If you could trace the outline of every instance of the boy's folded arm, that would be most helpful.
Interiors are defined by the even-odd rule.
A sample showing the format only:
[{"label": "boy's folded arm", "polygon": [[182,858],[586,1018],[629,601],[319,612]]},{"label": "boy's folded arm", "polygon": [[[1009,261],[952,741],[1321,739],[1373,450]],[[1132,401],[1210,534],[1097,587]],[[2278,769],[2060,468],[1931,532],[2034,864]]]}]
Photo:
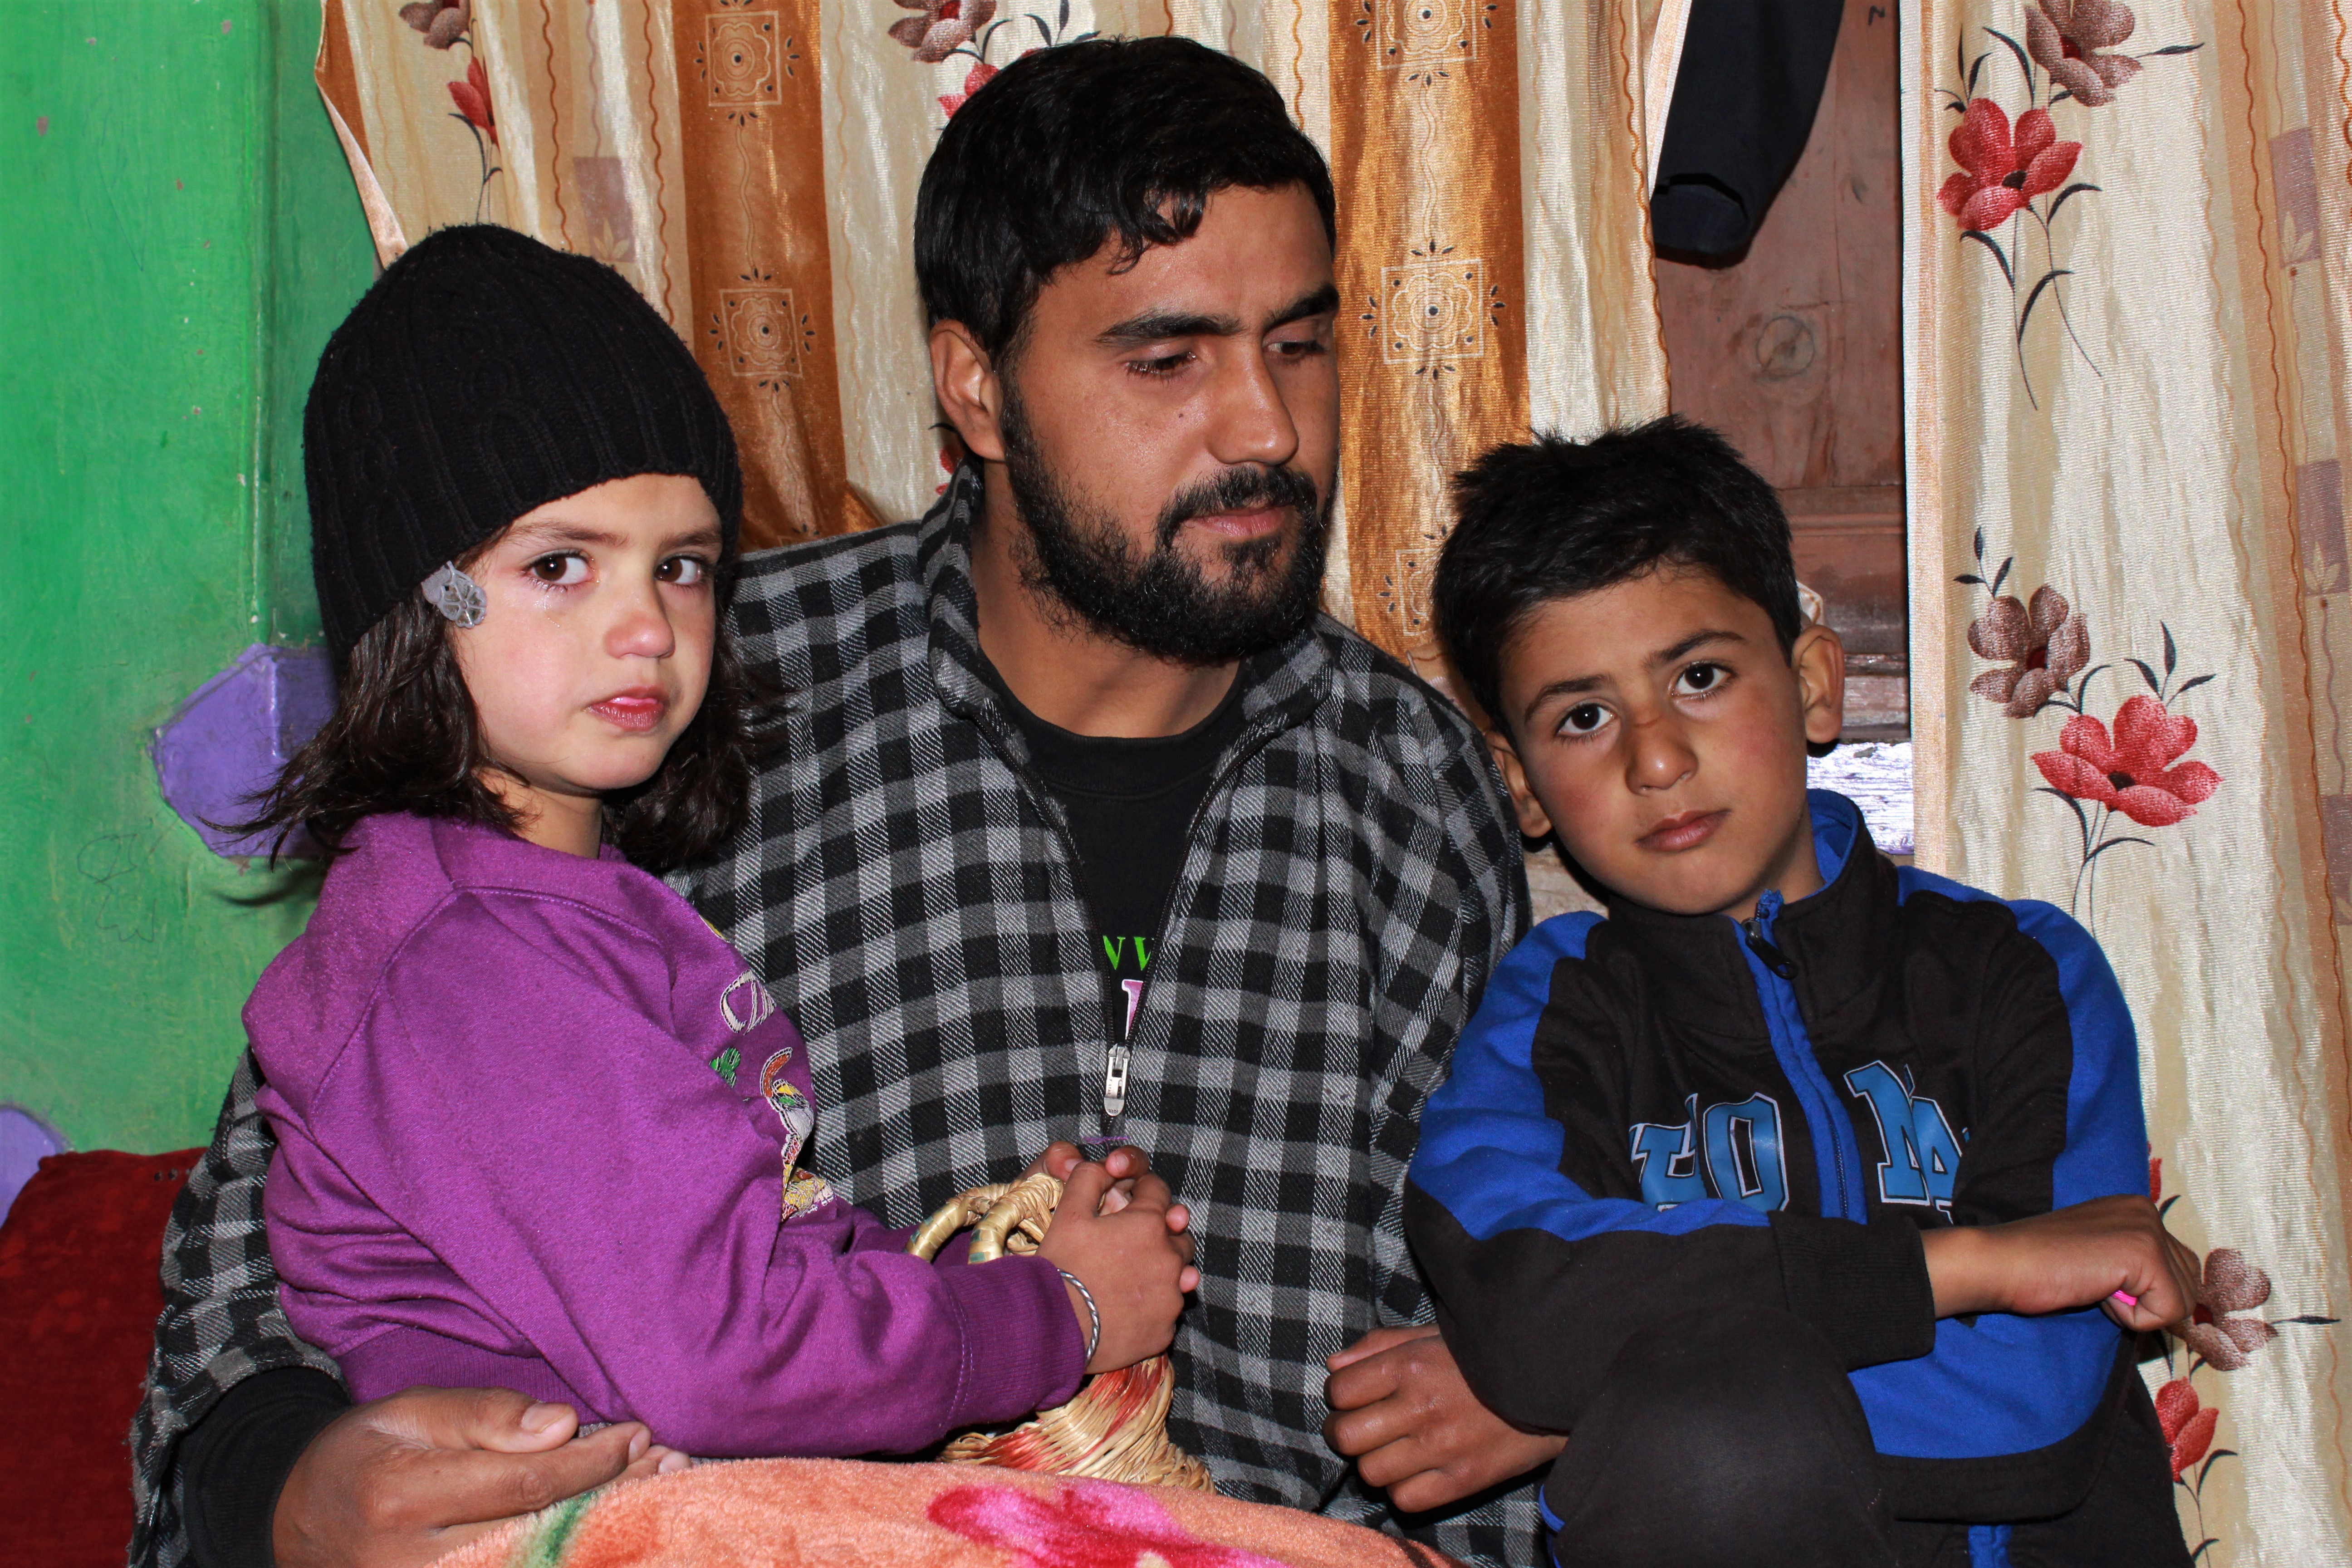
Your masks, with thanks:
[{"label": "boy's folded arm", "polygon": [[1604,1093],[1548,1095],[1533,1066],[1535,1032],[1550,995],[1555,964],[1580,954],[1588,924],[1566,918],[1541,925],[1503,963],[1455,1052],[1450,1079],[1429,1101],[1406,1194],[1407,1230],[1439,1305],[1439,1320],[1465,1377],[1496,1412],[1521,1426],[1556,1431],[1572,1425],[1619,1349],[1634,1332],[1679,1314],[1761,1300],[1785,1308],[1820,1327],[1853,1366],[1924,1353],[1933,1342],[1932,1302],[1915,1228],[1900,1219],[1874,1226],[1764,1213],[1713,1198],[1662,1209],[1643,1201],[1597,1196],[1567,1173],[1571,1147],[1598,1163],[1614,1158],[1622,1131],[1607,1119]]},{"label": "boy's folded arm", "polygon": [[[1439,1305],[1438,1319],[1466,1378],[1493,1410],[1518,1426],[1547,1431],[1572,1427],[1625,1342],[1641,1331],[1685,1314],[1765,1301],[1814,1324],[1854,1367],[1924,1354],[1933,1346],[1933,1308],[1916,1227],[1899,1219],[1872,1225],[1760,1213],[1738,1204],[1708,1199],[1661,1211],[1643,1202],[1592,1197],[1540,1154],[1514,1152],[1507,1130],[1488,1116],[1475,1143],[1456,1144],[1454,1107],[1432,1115],[1406,1198],[1408,1229]],[[1541,1129],[1517,1128],[1530,1142]],[[1562,1130],[1549,1122],[1554,1152]]]},{"label": "boy's folded arm", "polygon": [[[1074,1393],[1084,1366],[1084,1340],[1056,1271],[1032,1258],[1010,1258],[982,1268],[938,1268],[901,1252],[900,1234],[839,1203],[780,1224],[780,1145],[759,1129],[765,1105],[740,1100],[680,1042],[621,999],[592,989],[568,995],[551,1019],[544,986],[445,984],[395,988],[323,1086],[300,1099],[299,1135],[284,1140],[293,1162],[271,1185],[298,1221],[333,1221],[336,1202],[364,1201],[419,1240],[585,1400],[646,1422],[660,1441],[691,1453],[846,1454],[919,1447],[960,1425],[1008,1418]],[[299,1289],[297,1253],[331,1261],[334,1237],[276,1232],[281,1273]],[[485,945],[457,963],[513,962]],[[310,1143],[313,1182],[303,1183],[300,1144]],[[482,1086],[501,1081],[515,1091],[486,1097]]]}]

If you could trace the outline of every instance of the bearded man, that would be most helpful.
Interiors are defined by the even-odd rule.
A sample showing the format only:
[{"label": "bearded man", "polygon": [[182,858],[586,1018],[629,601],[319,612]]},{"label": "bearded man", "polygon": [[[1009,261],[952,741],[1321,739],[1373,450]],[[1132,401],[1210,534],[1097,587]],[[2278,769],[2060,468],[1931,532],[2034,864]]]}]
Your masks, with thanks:
[{"label": "bearded man", "polygon": [[[749,557],[733,589],[739,647],[789,689],[780,747],[758,781],[753,826],[728,857],[688,879],[697,905],[749,957],[810,1042],[824,1115],[811,1163],[851,1201],[908,1224],[963,1187],[1008,1177],[1047,1142],[1139,1147],[1191,1211],[1202,1284],[1178,1335],[1171,1433],[1232,1494],[1381,1522],[1399,1508],[1433,1545],[1486,1562],[1542,1560],[1532,1489],[1503,1489],[1560,1447],[1505,1426],[1471,1398],[1433,1330],[1400,1219],[1418,1115],[1487,978],[1527,921],[1523,867],[1483,744],[1461,711],[1317,608],[1339,451],[1331,184],[1322,159],[1257,72],[1195,44],[1167,38],[1072,45],[1009,66],[951,120],[924,174],[915,238],[937,399],[969,455],[923,521]],[[246,1069],[173,1227],[153,1387],[140,1434],[145,1551],[169,1561],[186,1525],[203,1563],[424,1561],[487,1520],[661,1460],[634,1423],[573,1441],[566,1421],[497,1391],[413,1391],[359,1409],[277,1313],[258,1216],[269,1148]]]}]

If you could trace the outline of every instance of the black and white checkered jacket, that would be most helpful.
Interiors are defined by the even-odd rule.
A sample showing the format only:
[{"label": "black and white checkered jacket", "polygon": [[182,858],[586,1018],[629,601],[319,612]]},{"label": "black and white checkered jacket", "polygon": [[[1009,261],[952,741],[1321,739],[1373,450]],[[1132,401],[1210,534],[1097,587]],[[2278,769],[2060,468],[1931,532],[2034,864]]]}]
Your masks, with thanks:
[{"label": "black and white checkered jacket", "polygon": [[[1428,1304],[1403,1241],[1400,1199],[1419,1113],[1486,982],[1527,922],[1523,862],[1482,743],[1458,710],[1367,643],[1327,619],[1253,666],[1240,736],[1219,763],[1156,944],[1119,1092],[1098,942],[1059,806],[1028,772],[1026,745],[982,674],[967,540],[982,482],[968,466],[926,520],[747,559],[732,610],[740,648],[793,689],[781,750],[759,779],[752,826],[730,854],[689,880],[696,903],[761,971],[779,1004],[813,1043],[822,1115],[813,1164],[852,1201],[908,1225],[963,1187],[1009,1176],[1051,1140],[1113,1137],[1139,1145],[1193,1213],[1202,1284],[1180,1332],[1171,1436],[1208,1463],[1226,1493],[1371,1519],[1381,1511],[1322,1439],[1324,1358],[1380,1324],[1425,1321]],[[152,1392],[137,1430],[144,1522],[178,1535],[164,1476],[173,1441],[234,1378],[257,1366],[319,1363],[276,1313],[257,1202],[268,1148],[246,1089],[174,1221]],[[1529,1493],[1441,1529],[1431,1542],[1462,1555],[1525,1560],[1540,1535]]]}]

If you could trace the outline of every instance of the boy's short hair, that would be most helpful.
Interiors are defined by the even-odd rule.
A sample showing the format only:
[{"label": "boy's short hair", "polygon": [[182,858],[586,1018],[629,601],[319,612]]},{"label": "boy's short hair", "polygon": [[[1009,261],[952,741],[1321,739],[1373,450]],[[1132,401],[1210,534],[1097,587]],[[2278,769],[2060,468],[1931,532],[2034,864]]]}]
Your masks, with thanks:
[{"label": "boy's short hair", "polygon": [[1035,52],[1007,66],[957,110],[940,136],[920,181],[915,216],[914,266],[929,323],[961,321],[992,358],[1001,359],[1017,343],[1039,290],[1057,270],[1088,258],[1116,236],[1129,266],[1150,246],[1173,245],[1196,232],[1211,195],[1233,186],[1267,191],[1299,184],[1316,203],[1328,237],[1335,237],[1333,187],[1325,158],[1292,120],[1280,94],[1262,73],[1229,55],[1176,37],[1085,40]]},{"label": "boy's short hair", "polygon": [[1500,706],[1503,653],[1529,614],[1547,602],[1602,589],[1664,566],[1704,571],[1768,612],[1785,655],[1803,627],[1787,519],[1772,487],[1715,430],[1673,415],[1578,442],[1550,434],[1496,447],[1454,478],[1453,489],[1459,521],[1441,553],[1432,589],[1435,626],[1459,676],[1493,721],[1508,724]]}]

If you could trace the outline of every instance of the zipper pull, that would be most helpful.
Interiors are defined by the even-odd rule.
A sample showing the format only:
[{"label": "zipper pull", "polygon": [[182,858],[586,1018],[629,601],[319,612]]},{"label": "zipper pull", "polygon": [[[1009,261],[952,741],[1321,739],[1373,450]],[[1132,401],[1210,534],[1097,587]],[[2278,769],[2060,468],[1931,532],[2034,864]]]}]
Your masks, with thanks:
[{"label": "zipper pull", "polygon": [[1738,923],[1747,944],[1770,972],[1784,980],[1792,978],[1795,973],[1793,963],[1767,935],[1765,919],[1760,915]]},{"label": "zipper pull", "polygon": [[1113,1043],[1108,1047],[1103,1087],[1103,1113],[1106,1124],[1118,1119],[1122,1113],[1126,1096],[1130,1054],[1130,1048],[1124,1043]]}]

